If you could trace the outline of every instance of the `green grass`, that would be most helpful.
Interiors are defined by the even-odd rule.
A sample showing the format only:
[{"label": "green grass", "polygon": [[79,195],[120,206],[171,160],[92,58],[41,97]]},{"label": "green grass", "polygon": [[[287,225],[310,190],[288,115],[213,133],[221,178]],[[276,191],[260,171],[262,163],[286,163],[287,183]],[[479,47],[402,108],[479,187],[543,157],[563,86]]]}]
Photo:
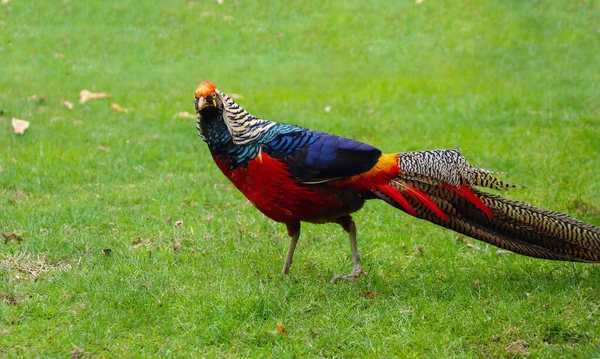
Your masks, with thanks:
[{"label": "green grass", "polygon": [[[355,283],[328,284],[332,275],[351,270],[350,250],[345,234],[335,225],[305,225],[289,278],[279,274],[288,242],[284,228],[262,216],[232,187],[214,165],[204,144],[197,138],[194,121],[173,117],[179,111],[193,112],[193,90],[202,79],[212,79],[221,90],[244,95],[239,102],[257,116],[353,137],[390,151],[461,147],[471,163],[509,173],[504,179],[527,186],[505,195],[569,214],[600,226],[600,3],[596,1],[423,1],[328,1],[324,3],[259,1],[143,1],[11,1],[0,6],[0,231],[17,233],[25,239],[0,245],[0,357],[64,357],[81,347],[84,357],[367,357],[582,357],[600,355],[600,271],[597,265],[550,262],[513,255],[496,255],[496,248],[472,241],[482,249],[469,248],[455,234],[407,216],[382,203],[371,202],[355,217],[359,230],[359,247],[368,276]],[[111,93],[111,99],[77,103],[81,89]],[[12,133],[11,117],[31,121],[31,127],[22,137]],[[108,107],[113,101],[132,111],[117,114]],[[283,323],[288,333],[279,336],[275,323]],[[30,95],[48,95],[44,101],[27,99]],[[71,111],[61,104],[62,99],[75,103]]]}]

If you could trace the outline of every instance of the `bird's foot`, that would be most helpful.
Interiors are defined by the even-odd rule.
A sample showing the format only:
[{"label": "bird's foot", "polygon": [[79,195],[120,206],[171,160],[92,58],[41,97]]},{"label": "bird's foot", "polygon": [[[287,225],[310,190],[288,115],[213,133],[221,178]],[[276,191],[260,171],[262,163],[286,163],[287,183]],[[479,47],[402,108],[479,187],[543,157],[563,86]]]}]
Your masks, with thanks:
[{"label": "bird's foot", "polygon": [[367,276],[367,274],[364,270],[360,265],[356,265],[358,266],[355,266],[352,273],[340,275],[337,275],[332,278],[331,281],[332,284],[339,280],[356,280],[362,275]]}]

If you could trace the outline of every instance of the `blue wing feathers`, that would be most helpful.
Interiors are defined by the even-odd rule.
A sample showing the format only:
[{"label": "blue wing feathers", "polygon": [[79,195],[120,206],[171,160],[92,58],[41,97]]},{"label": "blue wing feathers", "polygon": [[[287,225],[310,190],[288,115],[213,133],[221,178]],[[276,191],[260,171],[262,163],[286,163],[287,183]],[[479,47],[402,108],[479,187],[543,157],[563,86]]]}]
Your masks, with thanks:
[{"label": "blue wing feathers", "polygon": [[214,151],[225,153],[230,158],[232,167],[244,166],[262,151],[286,164],[291,176],[300,182],[318,182],[360,174],[372,168],[377,162],[382,152],[374,147],[355,140],[326,133],[308,130],[298,126],[278,123],[267,132],[256,142],[235,146],[231,145],[231,137],[225,128],[219,132],[225,134],[220,146]]},{"label": "blue wing feathers", "polygon": [[355,140],[321,132],[307,130],[296,127],[294,132],[280,132],[262,147],[271,156],[279,159],[287,165],[292,176],[299,181],[320,181],[356,175],[369,170],[375,165],[381,155],[381,151],[374,147]]}]

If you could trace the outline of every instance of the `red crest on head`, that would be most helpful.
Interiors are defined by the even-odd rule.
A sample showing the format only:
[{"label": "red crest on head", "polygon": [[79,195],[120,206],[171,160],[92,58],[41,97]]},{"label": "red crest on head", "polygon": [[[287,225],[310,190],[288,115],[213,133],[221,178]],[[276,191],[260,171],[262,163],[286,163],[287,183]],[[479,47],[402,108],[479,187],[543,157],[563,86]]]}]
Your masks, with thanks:
[{"label": "red crest on head", "polygon": [[200,83],[195,92],[195,96],[196,98],[200,98],[201,97],[206,98],[210,95],[215,92],[216,88],[214,84],[208,80],[204,80],[204,81]]}]

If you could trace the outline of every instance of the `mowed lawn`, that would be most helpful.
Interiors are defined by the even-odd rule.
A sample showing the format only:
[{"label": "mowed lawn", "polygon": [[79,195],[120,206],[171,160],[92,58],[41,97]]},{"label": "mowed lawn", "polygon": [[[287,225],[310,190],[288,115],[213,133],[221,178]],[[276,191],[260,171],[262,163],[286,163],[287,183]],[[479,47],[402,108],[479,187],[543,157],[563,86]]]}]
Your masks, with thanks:
[{"label": "mowed lawn", "polygon": [[[493,170],[509,172],[502,178],[526,186],[503,194],[545,208],[561,211],[600,227],[600,3],[596,1],[354,1],[336,0],[320,2],[292,1],[10,1],[0,3],[0,230],[7,239],[0,238],[0,356],[13,357],[451,357],[579,357],[600,356],[600,266],[546,261],[509,254],[411,217],[380,202],[372,202],[356,215],[363,266],[369,275],[356,282],[328,283],[333,275],[351,271],[351,255],[347,237],[337,225],[305,225],[288,278],[280,273],[288,242],[284,226],[262,216],[218,171],[185,111],[193,114],[193,94],[198,82],[209,78],[223,91],[240,95],[238,102],[257,116],[350,137],[376,145],[386,152],[460,147],[471,163]],[[31,122],[24,135],[13,134],[12,118]],[[81,89],[111,96],[79,103]]]}]

